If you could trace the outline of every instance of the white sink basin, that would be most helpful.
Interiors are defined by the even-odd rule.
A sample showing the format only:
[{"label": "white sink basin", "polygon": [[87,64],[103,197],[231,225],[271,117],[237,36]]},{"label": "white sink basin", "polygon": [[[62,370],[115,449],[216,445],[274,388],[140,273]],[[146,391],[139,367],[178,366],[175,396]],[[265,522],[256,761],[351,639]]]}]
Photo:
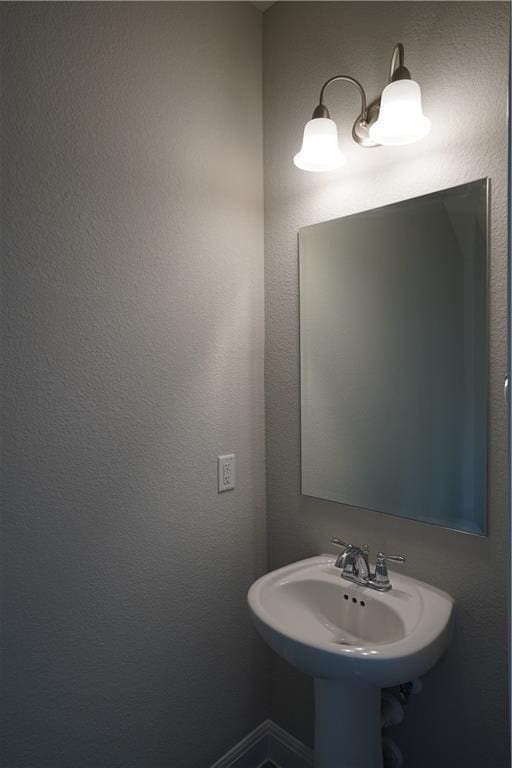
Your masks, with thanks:
[{"label": "white sink basin", "polygon": [[248,602],[258,629],[269,645],[288,661],[316,679],[317,732],[316,737],[316,765],[325,768],[379,768],[382,764],[380,740],[380,688],[394,686],[424,674],[437,662],[449,643],[454,602],[449,595],[429,585],[394,572],[390,574],[392,590],[384,593],[343,580],[332,556],[324,555],[294,563],[264,576],[254,583],[248,592]]},{"label": "white sink basin", "polygon": [[314,677],[357,679],[379,687],[388,687],[402,683],[425,673],[435,664],[448,645],[454,601],[446,593],[412,578],[395,573],[390,574],[393,590],[382,593],[341,579],[341,571],[334,567],[335,557],[321,556],[295,563],[265,575],[253,584],[248,593],[248,601],[260,633],[272,648],[290,662]]}]

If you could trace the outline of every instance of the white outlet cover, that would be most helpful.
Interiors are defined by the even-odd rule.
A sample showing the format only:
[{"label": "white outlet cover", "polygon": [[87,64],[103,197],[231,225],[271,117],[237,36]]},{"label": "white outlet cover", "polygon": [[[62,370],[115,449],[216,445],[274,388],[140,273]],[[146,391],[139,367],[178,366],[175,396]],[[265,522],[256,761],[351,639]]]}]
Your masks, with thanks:
[{"label": "white outlet cover", "polygon": [[225,491],[235,489],[235,454],[225,454],[227,455],[218,456],[218,492],[221,493]]}]

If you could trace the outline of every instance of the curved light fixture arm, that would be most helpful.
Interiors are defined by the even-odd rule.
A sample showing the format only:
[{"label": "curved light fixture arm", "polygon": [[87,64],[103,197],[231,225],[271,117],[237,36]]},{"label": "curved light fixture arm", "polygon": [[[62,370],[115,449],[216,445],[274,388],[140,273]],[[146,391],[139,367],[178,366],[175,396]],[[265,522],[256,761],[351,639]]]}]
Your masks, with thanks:
[{"label": "curved light fixture arm", "polygon": [[361,111],[360,118],[362,121],[366,121],[367,113],[367,108],[366,95],[363,86],[355,79],[349,76],[342,75],[338,75],[332,77],[325,82],[320,91],[319,104],[320,107],[324,107],[323,101],[325,89],[332,83],[336,81],[342,81],[349,82],[358,89],[361,97]]},{"label": "curved light fixture arm", "polygon": [[[325,82],[320,91],[319,103],[313,113],[313,119],[318,118],[330,118],[329,112],[323,101],[326,88],[334,82],[339,81],[349,82],[358,89],[361,99],[361,112],[353,124],[352,133],[353,139],[362,146],[367,147],[372,147],[377,145],[369,137],[368,131],[369,113],[366,96],[364,89],[360,82],[354,78],[344,75],[338,75],[332,77]],[[374,117],[372,113],[369,117]]]},{"label": "curved light fixture arm", "polygon": [[389,83],[402,79],[411,79],[410,73],[404,63],[404,57],[405,57],[403,44],[399,42],[395,47],[391,59],[388,84]]}]

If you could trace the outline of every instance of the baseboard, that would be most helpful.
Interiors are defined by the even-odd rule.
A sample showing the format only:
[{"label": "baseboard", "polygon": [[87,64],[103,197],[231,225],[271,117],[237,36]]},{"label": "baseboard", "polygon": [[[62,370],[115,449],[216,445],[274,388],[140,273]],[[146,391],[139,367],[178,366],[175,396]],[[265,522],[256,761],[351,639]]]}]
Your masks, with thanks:
[{"label": "baseboard", "polygon": [[278,768],[311,768],[314,764],[314,751],[308,747],[272,721],[267,720],[268,759]]},{"label": "baseboard", "polygon": [[260,768],[268,761],[272,762],[277,768],[313,768],[313,751],[270,720],[266,720],[244,738],[217,761],[211,768]]},{"label": "baseboard", "polygon": [[268,726],[269,721],[265,721],[246,736],[210,767],[213,768],[258,768],[268,760],[268,746],[267,742]]}]

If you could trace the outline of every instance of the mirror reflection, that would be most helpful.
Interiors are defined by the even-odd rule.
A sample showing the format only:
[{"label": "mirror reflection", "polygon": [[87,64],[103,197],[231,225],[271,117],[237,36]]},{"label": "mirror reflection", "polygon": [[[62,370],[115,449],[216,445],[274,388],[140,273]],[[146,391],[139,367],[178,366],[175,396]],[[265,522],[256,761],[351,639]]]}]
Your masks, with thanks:
[{"label": "mirror reflection", "polygon": [[299,232],[301,378],[302,494],[480,534],[486,534],[487,462],[487,235],[488,181],[484,179],[437,193],[307,227]]}]

